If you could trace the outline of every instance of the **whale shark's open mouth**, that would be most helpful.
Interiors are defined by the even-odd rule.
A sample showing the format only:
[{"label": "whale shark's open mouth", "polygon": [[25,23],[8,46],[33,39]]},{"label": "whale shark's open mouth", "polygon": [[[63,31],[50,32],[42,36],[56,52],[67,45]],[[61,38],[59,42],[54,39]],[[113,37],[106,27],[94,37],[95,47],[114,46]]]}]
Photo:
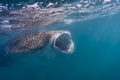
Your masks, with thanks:
[{"label": "whale shark's open mouth", "polygon": [[60,32],[59,32],[52,37],[52,43],[53,47],[59,50],[64,53],[72,53],[74,50],[74,44],[72,40],[70,32],[66,31],[62,31]]}]

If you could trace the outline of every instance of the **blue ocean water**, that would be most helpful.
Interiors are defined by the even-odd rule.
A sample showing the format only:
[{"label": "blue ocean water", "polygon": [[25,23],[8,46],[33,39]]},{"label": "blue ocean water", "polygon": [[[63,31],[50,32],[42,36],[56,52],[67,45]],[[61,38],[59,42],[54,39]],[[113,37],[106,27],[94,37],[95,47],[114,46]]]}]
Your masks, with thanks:
[{"label": "blue ocean water", "polygon": [[[30,52],[33,54],[23,55],[14,55],[10,56],[9,62],[6,66],[0,67],[0,80],[120,80],[120,54],[120,39],[119,35],[120,31],[120,14],[119,12],[115,14],[97,17],[80,21],[73,22],[69,24],[61,25],[54,25],[55,27],[57,26],[59,30],[66,30],[70,31],[71,34],[75,45],[75,49],[73,53],[69,55],[66,55],[60,52],[58,52],[54,50],[47,46],[39,51],[37,52]],[[10,40],[13,36],[2,36],[1,34],[0,39],[0,43],[1,45]]]}]

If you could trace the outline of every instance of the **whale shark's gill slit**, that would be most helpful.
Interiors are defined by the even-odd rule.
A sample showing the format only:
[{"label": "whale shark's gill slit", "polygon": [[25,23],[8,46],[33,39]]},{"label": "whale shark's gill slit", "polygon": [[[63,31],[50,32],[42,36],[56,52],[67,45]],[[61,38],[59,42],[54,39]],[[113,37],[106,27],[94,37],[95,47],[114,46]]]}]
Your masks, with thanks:
[{"label": "whale shark's gill slit", "polygon": [[74,49],[74,44],[72,40],[70,32],[66,31],[64,31],[59,33],[58,33],[53,36],[51,42],[52,40],[52,43],[53,47],[59,50],[64,53],[73,53]]}]

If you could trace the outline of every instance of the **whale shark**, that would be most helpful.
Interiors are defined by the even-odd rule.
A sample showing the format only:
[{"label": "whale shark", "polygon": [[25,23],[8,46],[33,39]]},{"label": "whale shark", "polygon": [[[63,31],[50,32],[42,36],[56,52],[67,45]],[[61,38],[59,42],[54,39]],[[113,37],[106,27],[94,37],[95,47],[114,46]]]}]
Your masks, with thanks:
[{"label": "whale shark", "polygon": [[69,54],[73,52],[74,50],[74,44],[70,33],[71,32],[62,30],[60,31],[54,31],[40,32],[36,32],[23,35],[19,36],[16,37],[12,39],[2,46],[3,49],[2,52],[4,51],[4,54],[21,54],[32,51],[38,51],[42,48],[47,44],[50,44],[51,46],[59,51],[63,52],[61,53]]}]

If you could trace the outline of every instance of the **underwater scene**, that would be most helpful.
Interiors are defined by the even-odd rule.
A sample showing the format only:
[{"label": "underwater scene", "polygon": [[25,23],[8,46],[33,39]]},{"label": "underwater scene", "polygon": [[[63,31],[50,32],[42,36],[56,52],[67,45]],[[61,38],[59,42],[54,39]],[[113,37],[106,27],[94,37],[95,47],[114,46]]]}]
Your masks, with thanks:
[{"label": "underwater scene", "polygon": [[0,80],[120,80],[120,0],[0,0]]}]

